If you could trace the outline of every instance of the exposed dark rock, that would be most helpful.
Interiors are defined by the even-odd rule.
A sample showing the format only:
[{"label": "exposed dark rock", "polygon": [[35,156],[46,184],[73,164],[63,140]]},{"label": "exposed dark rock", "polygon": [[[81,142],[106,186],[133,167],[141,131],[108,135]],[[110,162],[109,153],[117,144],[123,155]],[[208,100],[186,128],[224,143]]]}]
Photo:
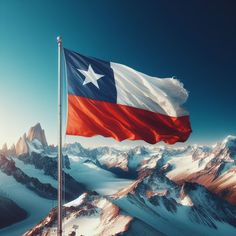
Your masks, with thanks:
[{"label": "exposed dark rock", "polygon": [[158,206],[161,204],[159,203],[160,197],[158,196],[153,196],[152,197],[151,196],[149,200],[154,206]]},{"label": "exposed dark rock", "polygon": [[[35,168],[39,169],[44,170],[45,174],[50,176],[57,180],[57,158],[47,157],[49,156],[44,156],[38,153],[32,152],[31,155],[22,155],[18,157],[21,160],[26,164],[31,164],[35,166]],[[63,194],[65,197],[66,201],[70,201],[76,198],[81,194],[87,190],[85,186],[82,184],[76,181],[72,176],[68,174],[63,171]],[[65,165],[66,168],[70,168],[70,166],[68,156],[63,156]]]},{"label": "exposed dark rock", "polygon": [[45,134],[45,132],[41,127],[40,123],[37,123],[37,124],[29,129],[28,133],[27,138],[29,141],[34,141],[32,140],[37,139],[43,146],[47,146],[48,145],[47,142]]},{"label": "exposed dark rock", "polygon": [[6,197],[0,196],[0,229],[6,227],[19,221],[24,220],[27,216],[27,212],[23,209],[19,207],[16,203]]},{"label": "exposed dark rock", "polygon": [[17,182],[19,182],[24,185],[29,189],[33,191],[39,195],[39,196],[50,199],[56,199],[57,197],[57,190],[54,188],[49,184],[44,184],[40,182],[37,178],[30,177],[27,175],[21,170],[15,166],[15,162],[11,159],[7,159],[6,157],[1,155],[0,158],[0,170],[4,173],[8,175],[13,176]]},{"label": "exposed dark rock", "polygon": [[163,204],[167,210],[173,213],[175,213],[177,210],[177,205],[178,205],[176,201],[174,201],[176,200],[172,198],[168,198],[164,196],[162,197],[161,198],[161,199],[163,203]]},{"label": "exposed dark rock", "polygon": [[101,165],[102,168],[111,172],[117,176],[119,178],[132,179],[136,179],[138,175],[138,171],[132,170],[130,170],[126,171],[121,168],[117,167],[110,167],[110,168],[105,165]]}]

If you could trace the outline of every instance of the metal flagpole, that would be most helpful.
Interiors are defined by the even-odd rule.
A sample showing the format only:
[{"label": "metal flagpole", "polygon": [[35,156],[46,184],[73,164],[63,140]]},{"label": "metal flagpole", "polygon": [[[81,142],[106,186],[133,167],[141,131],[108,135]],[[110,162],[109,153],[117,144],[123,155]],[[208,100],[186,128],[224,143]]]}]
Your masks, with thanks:
[{"label": "metal flagpole", "polygon": [[57,38],[58,48],[58,217],[57,234],[58,236],[62,236],[62,90],[61,71],[61,59],[62,43],[62,39],[59,35]]}]

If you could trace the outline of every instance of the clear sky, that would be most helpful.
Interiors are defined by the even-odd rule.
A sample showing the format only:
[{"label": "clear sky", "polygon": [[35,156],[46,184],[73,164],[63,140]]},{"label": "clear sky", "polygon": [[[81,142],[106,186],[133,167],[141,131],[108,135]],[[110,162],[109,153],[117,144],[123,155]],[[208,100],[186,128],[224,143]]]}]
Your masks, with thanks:
[{"label": "clear sky", "polygon": [[[206,0],[177,1],[173,0],[138,1],[124,0],[118,1],[66,0],[62,1],[44,0],[0,0],[0,145],[5,142],[10,143],[15,142],[28,128],[39,121],[45,130],[49,144],[57,142],[57,48],[56,37],[61,34],[65,47],[84,54],[128,65],[140,71],[153,76],[164,77],[175,76],[183,82],[190,95],[186,107],[190,113],[193,132],[189,141],[203,143],[214,142],[229,134],[236,135],[236,78],[235,74],[236,64],[235,56],[236,52],[236,5],[235,1],[224,0],[220,1]],[[77,138],[75,139],[91,145],[95,144],[115,143],[103,138]]]}]

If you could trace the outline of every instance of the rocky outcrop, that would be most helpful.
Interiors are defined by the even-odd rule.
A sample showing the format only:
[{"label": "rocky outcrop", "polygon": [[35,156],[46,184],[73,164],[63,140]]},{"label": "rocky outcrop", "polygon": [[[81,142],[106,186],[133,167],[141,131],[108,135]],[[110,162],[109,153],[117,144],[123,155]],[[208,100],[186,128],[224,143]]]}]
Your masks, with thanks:
[{"label": "rocky outcrop", "polygon": [[31,145],[34,149],[40,148],[42,149],[48,146],[44,130],[41,127],[40,123],[37,123],[37,124],[29,129],[28,134],[26,137],[26,133],[21,137],[19,139],[16,144],[15,148],[16,149],[11,151],[14,153],[18,156],[18,155],[27,154],[31,151],[30,148]]},{"label": "rocky outcrop", "polygon": [[16,203],[6,197],[2,196],[0,196],[0,229],[8,226],[15,223],[25,219],[27,216],[27,212],[23,209],[19,207]]},{"label": "rocky outcrop", "polygon": [[[133,219],[132,217],[127,215],[123,214],[118,207],[106,199],[97,195],[85,193],[75,200],[70,203],[68,203],[64,206],[64,210],[66,219],[64,230],[64,235],[91,235],[92,231],[94,236],[109,235],[119,235],[128,230],[129,226]],[[57,234],[55,234],[57,219],[57,209],[53,209],[46,218],[37,225],[32,229],[25,233],[24,236],[50,235],[52,236]],[[80,220],[84,218],[86,219],[83,224],[83,229],[81,233],[80,229]]]},{"label": "rocky outcrop", "polygon": [[12,144],[10,148],[9,150],[8,148],[8,156],[15,156],[16,154],[16,149],[14,144]]},{"label": "rocky outcrop", "polygon": [[[44,170],[45,175],[48,175],[52,177],[57,180],[57,158],[54,158],[42,155],[40,153],[36,153],[32,152],[30,155],[26,154],[18,156],[18,158],[24,162],[26,164],[31,164],[35,166],[35,168],[39,169]],[[71,201],[77,197],[85,191],[86,191],[86,187],[82,184],[77,182],[72,176],[67,173],[66,174],[63,170],[63,187],[64,185],[63,192],[64,190],[63,195],[67,201]],[[65,168],[69,169],[70,165],[69,160],[67,156],[62,157],[64,158]]]},{"label": "rocky outcrop", "polygon": [[31,142],[35,139],[37,139],[43,146],[47,146],[48,145],[47,142],[45,134],[45,132],[41,127],[40,123],[37,123],[36,125],[30,128],[28,132],[27,139]]},{"label": "rocky outcrop", "polygon": [[16,155],[19,155],[24,154],[29,152],[29,148],[27,142],[26,134],[25,134],[21,137],[20,138],[16,144],[16,149],[15,147],[16,151]]},{"label": "rocky outcrop", "polygon": [[[227,136],[223,141],[218,143],[211,149],[205,147],[204,149],[200,147],[196,146],[191,153],[189,152],[179,158],[179,162],[185,158],[188,163],[186,166],[180,165],[176,168],[176,160],[174,163],[171,159],[168,163],[171,168],[166,172],[168,172],[166,176],[180,185],[186,181],[199,184],[205,186],[207,189],[233,204],[236,205],[236,183],[235,179],[236,167],[236,137],[232,136]],[[189,162],[190,159],[191,157],[193,162]]]},{"label": "rocky outcrop", "polygon": [[[224,231],[229,233],[229,236],[236,228],[236,207],[207,190],[206,188],[195,183],[190,183],[186,182],[181,187],[174,182],[169,180],[164,174],[157,171],[154,171],[153,173],[146,177],[139,183],[125,196],[117,198],[114,203],[129,214],[137,217],[157,229],[164,229],[164,233],[168,235],[190,235],[190,232],[201,235],[209,235],[205,232],[217,231],[221,226],[222,222],[226,225],[230,231]],[[163,227],[162,220],[166,221],[170,229]],[[178,230],[176,227],[176,223],[172,219],[176,219],[178,223]],[[186,219],[190,219],[187,224]],[[189,227],[185,227],[188,223]],[[181,232],[177,231],[181,228]]]},{"label": "rocky outcrop", "polygon": [[0,155],[0,170],[5,174],[13,176],[17,182],[19,182],[27,187],[27,188],[31,190],[40,196],[49,199],[56,199],[57,197],[57,190],[54,188],[49,184],[44,184],[40,182],[37,178],[30,177],[27,175],[20,169],[15,166],[15,162],[11,159],[9,159],[2,155]]},{"label": "rocky outcrop", "polygon": [[8,153],[8,148],[6,143],[4,143],[1,150],[0,149],[0,154],[5,155],[9,154]]}]

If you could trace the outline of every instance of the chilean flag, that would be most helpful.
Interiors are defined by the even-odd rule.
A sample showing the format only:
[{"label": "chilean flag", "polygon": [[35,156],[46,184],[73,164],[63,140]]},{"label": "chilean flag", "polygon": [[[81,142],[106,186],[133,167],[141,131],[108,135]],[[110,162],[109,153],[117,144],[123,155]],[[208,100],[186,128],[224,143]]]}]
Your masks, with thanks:
[{"label": "chilean flag", "polygon": [[187,100],[188,94],[179,81],[173,78],[168,78],[162,79],[146,75],[131,68],[124,65],[85,56],[69,50],[64,49],[67,73],[68,105],[68,113],[66,134],[90,137],[97,135],[101,135],[105,137],[111,137],[119,141],[127,139],[134,140],[143,140],[152,144],[162,141],[169,144],[186,141],[191,132],[191,129],[188,112],[180,106]]}]

